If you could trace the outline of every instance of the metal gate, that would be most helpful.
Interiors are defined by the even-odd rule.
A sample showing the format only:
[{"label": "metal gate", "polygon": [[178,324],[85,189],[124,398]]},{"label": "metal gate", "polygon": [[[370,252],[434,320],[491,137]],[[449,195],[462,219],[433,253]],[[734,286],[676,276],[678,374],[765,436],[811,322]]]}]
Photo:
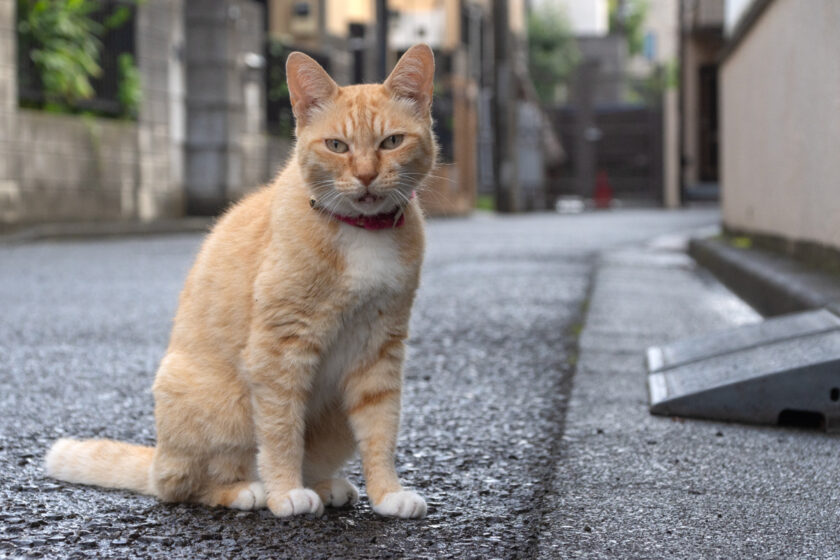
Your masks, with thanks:
[{"label": "metal gate", "polygon": [[[615,197],[624,201],[640,203],[661,203],[663,190],[662,110],[660,106],[616,105],[618,106],[594,107],[592,123],[585,131],[586,140],[594,146],[594,171],[588,175],[595,178],[601,171],[605,172]],[[553,171],[548,184],[549,203],[561,195],[578,195],[591,198],[595,186],[590,184],[585,193],[575,180],[579,170],[575,169],[577,143],[575,138],[576,128],[574,107],[565,106],[551,110],[552,119],[568,156],[563,165]]]}]

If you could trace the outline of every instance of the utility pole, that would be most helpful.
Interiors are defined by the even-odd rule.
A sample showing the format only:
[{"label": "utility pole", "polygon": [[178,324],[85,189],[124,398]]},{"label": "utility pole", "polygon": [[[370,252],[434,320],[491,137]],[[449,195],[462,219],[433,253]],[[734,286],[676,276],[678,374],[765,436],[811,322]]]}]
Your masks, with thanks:
[{"label": "utility pole", "polygon": [[574,128],[574,162],[576,191],[581,197],[588,198],[592,196],[594,187],[596,160],[594,143],[598,140],[599,131],[595,126],[593,107],[598,65],[597,61],[591,60],[585,60],[578,65],[576,72],[573,94],[575,111]]},{"label": "utility pole", "polygon": [[495,78],[494,83],[494,168],[496,210],[500,212],[515,212],[518,208],[518,172],[516,163],[516,113],[517,109],[515,79],[512,60],[513,52],[509,26],[508,0],[493,0],[493,6]]},{"label": "utility pole", "polygon": [[377,68],[377,77],[379,81],[384,81],[387,76],[387,42],[388,20],[388,11],[387,0],[376,0],[376,34]]},{"label": "utility pole", "polygon": [[350,22],[348,34],[349,36],[348,46],[353,55],[353,64],[352,83],[359,84],[365,82],[365,53],[367,42],[365,37],[366,33],[366,27],[364,24]]}]

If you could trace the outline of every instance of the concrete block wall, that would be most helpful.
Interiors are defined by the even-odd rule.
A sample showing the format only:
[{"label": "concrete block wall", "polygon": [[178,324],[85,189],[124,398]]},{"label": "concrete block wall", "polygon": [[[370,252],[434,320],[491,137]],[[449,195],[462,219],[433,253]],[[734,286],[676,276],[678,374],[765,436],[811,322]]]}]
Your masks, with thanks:
[{"label": "concrete block wall", "polygon": [[181,183],[172,179],[182,153],[173,149],[172,99],[178,92],[172,88],[172,65],[177,63],[179,53],[173,41],[184,22],[179,17],[182,2],[175,0],[149,0],[140,5],[136,22],[137,54],[136,61],[140,70],[143,89],[143,100],[137,122],[75,115],[63,115],[18,108],[15,0],[0,0],[0,229],[7,230],[38,222],[135,219],[148,220],[181,215],[183,211]]},{"label": "concrete block wall", "polygon": [[20,201],[20,188],[17,178],[17,163],[11,152],[15,142],[17,103],[16,43],[15,24],[15,0],[0,0],[0,231],[2,231],[2,224],[18,220],[21,214]]},{"label": "concrete block wall", "polygon": [[206,0],[186,4],[187,109],[188,117],[186,153],[185,186],[188,212],[213,215],[270,177],[265,129],[265,98],[263,69],[257,64],[264,53],[263,8],[251,0]]},{"label": "concrete block wall", "polygon": [[180,121],[186,118],[183,108],[184,102],[183,81],[183,6],[180,0],[150,0],[140,4],[136,23],[137,41],[137,61],[143,85],[143,99],[138,120],[138,143],[140,171],[140,183],[136,216],[144,220],[182,215],[184,204],[181,180],[183,133],[183,125]]},{"label": "concrete block wall", "polygon": [[71,115],[57,115],[31,110],[20,110],[17,115],[17,134],[15,150],[6,153],[16,159],[18,184],[22,187],[19,192],[19,212],[23,222],[96,220],[132,217],[136,204],[138,181],[137,125],[131,122],[102,119],[83,118]]},{"label": "concrete block wall", "polygon": [[185,7],[187,76],[187,138],[185,160],[185,185],[187,210],[194,213],[211,214],[219,210],[226,197],[227,150],[228,102],[229,93],[228,86],[233,81],[230,75],[234,73],[231,62],[227,60],[227,5],[225,1],[209,0],[200,2],[188,2]]},{"label": "concrete block wall", "polygon": [[[135,22],[136,60],[141,74],[143,97],[137,122],[56,114],[18,108],[15,0],[0,0],[0,232],[40,222],[91,220],[148,220],[180,216],[190,209],[195,213],[214,213],[271,178],[285,159],[291,144],[265,135],[265,98],[262,68],[245,63],[263,52],[262,8],[251,0],[204,0],[187,4],[184,0],[147,0],[140,4]],[[197,193],[208,198],[209,204],[188,207],[187,199]]]},{"label": "concrete block wall", "polygon": [[231,116],[231,129],[233,154],[239,169],[232,169],[229,178],[230,182],[228,196],[234,201],[266,181],[269,176],[267,153],[267,138],[265,132],[265,91],[264,66],[253,65],[256,61],[255,56],[264,57],[264,45],[265,37],[263,20],[265,16],[263,7],[250,0],[230,4],[229,10],[234,9],[239,11],[230,43],[235,56],[238,82],[230,85],[238,105],[237,110]]}]

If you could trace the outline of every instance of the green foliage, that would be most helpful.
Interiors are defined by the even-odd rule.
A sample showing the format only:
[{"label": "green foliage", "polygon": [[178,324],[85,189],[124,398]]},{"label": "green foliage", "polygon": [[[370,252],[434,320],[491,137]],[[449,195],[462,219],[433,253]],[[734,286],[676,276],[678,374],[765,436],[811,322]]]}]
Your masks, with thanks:
[{"label": "green foliage", "polygon": [[[269,100],[277,100],[289,97],[289,91],[285,74],[285,66],[278,64],[269,67],[268,86],[267,96]],[[269,51],[271,56],[285,58],[288,54],[288,48],[280,41],[271,38],[269,45]]]},{"label": "green foliage", "polygon": [[105,19],[104,26],[108,29],[116,29],[128,22],[131,17],[132,12],[128,5],[120,5]]},{"label": "green foliage", "polygon": [[[118,6],[101,24],[92,17],[101,6],[99,0],[18,0],[18,32],[21,45],[32,47],[29,54],[37,69],[44,92],[46,111],[69,112],[76,110],[77,102],[92,98],[95,94],[91,80],[101,75],[100,57],[103,46],[101,38],[109,30],[118,28],[131,20],[132,10],[128,5]],[[136,115],[140,100],[140,79],[132,55],[128,54],[119,57],[120,82],[118,95],[125,116]],[[135,0],[135,5],[143,0]]]},{"label": "green foliage", "polygon": [[610,33],[622,32],[626,35],[629,55],[634,56],[639,54],[643,51],[644,42],[643,25],[648,13],[648,4],[647,0],[613,0],[609,0],[609,27]]},{"label": "green foliage", "polygon": [[290,101],[290,93],[286,79],[284,62],[276,63],[276,61],[284,61],[291,50],[280,41],[271,39],[268,46],[269,52],[269,58],[267,72],[267,101],[284,105],[288,104],[287,110],[278,112],[276,116],[276,122],[271,123],[271,132],[283,138],[293,138],[295,124]]},{"label": "green foliage", "polygon": [[580,59],[580,54],[569,24],[563,12],[553,5],[546,3],[541,8],[533,10],[528,16],[528,51],[529,71],[538,95],[543,103],[551,103],[556,101],[559,87],[567,84]]},{"label": "green foliage", "polygon": [[476,197],[476,209],[480,210],[489,211],[495,211],[495,198],[493,195],[481,194]]},{"label": "green foliage", "polygon": [[134,58],[130,53],[122,53],[118,58],[119,82],[117,95],[125,117],[136,118],[142,99],[142,90],[140,73],[135,63]]},{"label": "green foliage", "polygon": [[627,97],[627,101],[632,103],[657,104],[661,102],[662,96],[667,90],[678,87],[679,81],[679,66],[677,61],[672,59],[659,66],[646,77],[635,83],[631,83]]},{"label": "green foliage", "polygon": [[741,249],[751,249],[753,246],[753,239],[747,236],[736,236],[730,238],[730,243],[733,247]]},{"label": "green foliage", "polygon": [[102,70],[99,64],[99,54],[101,47],[99,36],[103,31],[102,26],[90,18],[90,14],[96,7],[95,3],[84,0],[18,0],[18,10],[21,18],[18,31],[38,47],[32,50],[30,55],[40,74],[48,105],[59,106],[92,97],[94,92],[89,78],[99,76]]}]

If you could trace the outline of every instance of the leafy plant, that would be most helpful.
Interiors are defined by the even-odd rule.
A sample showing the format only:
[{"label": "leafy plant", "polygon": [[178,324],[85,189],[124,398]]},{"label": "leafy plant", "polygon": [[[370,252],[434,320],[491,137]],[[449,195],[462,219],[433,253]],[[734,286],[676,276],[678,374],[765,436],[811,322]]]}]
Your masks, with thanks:
[{"label": "leafy plant", "polygon": [[291,107],[290,94],[286,80],[284,61],[291,50],[280,41],[276,40],[270,40],[268,46],[267,77],[267,89],[266,94],[270,112],[273,118],[269,118],[269,130],[274,134],[284,138],[292,138],[294,133],[294,119]]},{"label": "leafy plant", "polygon": [[550,3],[544,3],[541,7],[532,11],[528,17],[528,55],[529,71],[538,95],[543,103],[549,103],[557,101],[559,87],[565,85],[569,80],[580,59],[580,54],[570,26],[564,13]]},{"label": "leafy plant", "polygon": [[654,105],[660,103],[662,99],[662,95],[668,90],[678,87],[679,81],[679,66],[676,60],[672,59],[656,67],[650,74],[634,83],[631,81],[626,101],[633,103],[641,103]]},{"label": "leafy plant", "polygon": [[[78,103],[96,96],[92,80],[101,76],[102,70],[100,59],[103,47],[102,38],[107,31],[121,27],[131,20],[133,4],[138,4],[144,0],[136,0],[116,6],[101,24],[93,17],[101,8],[103,3],[98,0],[18,0],[18,24],[19,44],[24,48],[29,48],[29,55],[38,72],[45,99],[45,109],[64,112],[77,109]],[[124,116],[136,115],[140,101],[140,76],[131,54],[125,53],[118,58],[119,83],[118,96]]]},{"label": "leafy plant", "polygon": [[479,194],[476,198],[476,209],[488,211],[495,211],[495,198],[493,195],[483,194]]},{"label": "leafy plant", "polygon": [[18,8],[22,18],[18,27],[19,32],[36,46],[29,55],[39,71],[48,106],[69,104],[92,97],[95,92],[89,79],[100,76],[102,70],[99,63],[101,25],[89,16],[97,7],[96,3],[85,0],[19,0]]},{"label": "leafy plant", "polygon": [[641,53],[644,47],[644,40],[643,25],[647,15],[649,6],[647,0],[609,0],[609,27],[610,33],[623,32],[626,37],[629,55],[634,56]]},{"label": "leafy plant", "polygon": [[121,53],[118,58],[118,63],[119,79],[117,96],[123,111],[123,116],[133,118],[137,116],[142,98],[142,90],[140,73],[134,61],[134,57],[129,53]]}]

